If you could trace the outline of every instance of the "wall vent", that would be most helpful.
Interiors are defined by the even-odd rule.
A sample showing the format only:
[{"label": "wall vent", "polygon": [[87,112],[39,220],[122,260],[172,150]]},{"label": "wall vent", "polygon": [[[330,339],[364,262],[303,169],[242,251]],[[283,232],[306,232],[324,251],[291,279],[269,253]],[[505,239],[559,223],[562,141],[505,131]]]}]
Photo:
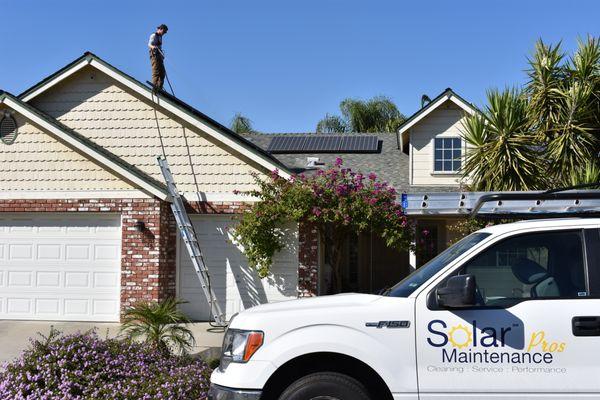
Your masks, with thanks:
[{"label": "wall vent", "polygon": [[10,115],[5,114],[0,121],[0,138],[2,142],[9,145],[14,143],[16,138],[18,129],[17,124],[14,118]]}]

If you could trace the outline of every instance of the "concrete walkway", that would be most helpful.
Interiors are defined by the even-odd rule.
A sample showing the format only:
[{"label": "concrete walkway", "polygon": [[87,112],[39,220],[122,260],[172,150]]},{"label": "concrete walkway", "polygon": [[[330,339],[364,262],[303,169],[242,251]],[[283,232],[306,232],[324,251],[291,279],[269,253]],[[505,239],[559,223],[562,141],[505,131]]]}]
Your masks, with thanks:
[{"label": "concrete walkway", "polygon": [[[14,321],[0,320],[0,364],[10,361],[19,356],[21,352],[29,346],[29,338],[34,338],[39,337],[38,332],[47,335],[50,331],[51,326],[60,331],[67,334],[78,332],[84,332],[95,328],[100,337],[114,337],[119,335],[120,324],[116,323],[59,322],[45,321]],[[224,332],[221,330],[212,330],[208,323],[196,323],[188,325],[194,334],[197,344],[191,353],[198,353],[207,351],[211,351],[213,358],[219,352],[214,349],[221,347]]]}]

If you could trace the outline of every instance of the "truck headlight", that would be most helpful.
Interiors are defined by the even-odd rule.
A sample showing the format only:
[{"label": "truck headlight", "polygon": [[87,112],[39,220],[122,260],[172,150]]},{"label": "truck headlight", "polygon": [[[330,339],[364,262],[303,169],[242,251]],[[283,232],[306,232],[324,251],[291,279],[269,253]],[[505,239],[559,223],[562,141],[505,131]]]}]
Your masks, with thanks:
[{"label": "truck headlight", "polygon": [[254,353],[262,346],[264,338],[264,333],[260,331],[254,331],[235,329],[228,329],[224,337],[220,366],[221,370],[224,370],[231,362],[240,363],[244,363],[248,362]]}]

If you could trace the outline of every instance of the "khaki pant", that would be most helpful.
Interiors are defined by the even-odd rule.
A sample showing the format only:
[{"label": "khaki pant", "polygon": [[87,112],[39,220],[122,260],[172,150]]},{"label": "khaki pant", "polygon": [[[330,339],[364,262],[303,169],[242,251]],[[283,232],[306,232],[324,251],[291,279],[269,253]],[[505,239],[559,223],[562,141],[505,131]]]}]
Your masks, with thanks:
[{"label": "khaki pant", "polygon": [[158,51],[154,51],[150,48],[150,56],[152,72],[152,83],[156,89],[162,89],[163,87],[165,77],[166,73],[164,65],[164,62],[162,57]]}]

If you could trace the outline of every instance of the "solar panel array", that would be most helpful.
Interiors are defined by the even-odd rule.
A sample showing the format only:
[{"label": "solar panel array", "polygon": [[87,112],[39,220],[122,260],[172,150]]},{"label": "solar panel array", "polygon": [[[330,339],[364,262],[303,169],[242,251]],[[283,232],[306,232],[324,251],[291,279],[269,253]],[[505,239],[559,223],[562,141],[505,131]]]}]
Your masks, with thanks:
[{"label": "solar panel array", "polygon": [[370,153],[377,152],[379,143],[377,136],[355,136],[349,135],[341,136],[319,135],[314,135],[310,136],[277,136],[272,139],[266,151],[274,154],[281,153]]}]

